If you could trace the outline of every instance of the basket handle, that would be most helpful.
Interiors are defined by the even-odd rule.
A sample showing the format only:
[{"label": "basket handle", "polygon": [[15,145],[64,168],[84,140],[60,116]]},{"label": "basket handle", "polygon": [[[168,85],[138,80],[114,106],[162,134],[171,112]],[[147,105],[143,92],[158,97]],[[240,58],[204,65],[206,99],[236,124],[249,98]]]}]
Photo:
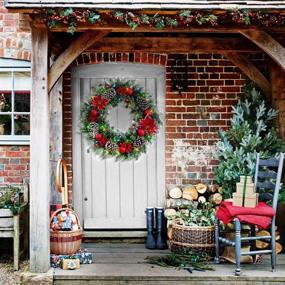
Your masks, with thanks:
[{"label": "basket handle", "polygon": [[77,221],[78,227],[80,229],[82,229],[80,221],[78,216],[75,211],[70,208],[66,207],[64,208],[59,209],[52,213],[54,214],[51,215],[50,222],[50,226],[52,223],[53,218],[60,212],[63,211],[68,211],[72,212],[75,216]]},{"label": "basket handle", "polygon": [[[62,158],[60,158],[57,163],[56,172],[55,182],[57,191],[61,193],[62,199],[62,205],[68,205],[68,188],[67,169],[67,165],[64,159]],[[63,175],[63,180],[61,179],[62,173]],[[65,186],[62,186],[62,182],[63,182],[63,185]]]}]

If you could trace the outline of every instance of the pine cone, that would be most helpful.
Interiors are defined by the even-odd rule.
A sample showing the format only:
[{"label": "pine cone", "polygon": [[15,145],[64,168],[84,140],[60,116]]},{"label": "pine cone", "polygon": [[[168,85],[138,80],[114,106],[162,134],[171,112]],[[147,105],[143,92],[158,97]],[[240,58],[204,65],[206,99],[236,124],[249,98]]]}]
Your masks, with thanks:
[{"label": "pine cone", "polygon": [[139,97],[136,99],[136,102],[139,108],[143,110],[147,110],[145,109],[149,108],[150,104],[149,103],[145,98]]},{"label": "pine cone", "polygon": [[108,150],[110,152],[114,152],[118,150],[118,145],[114,143],[110,140],[106,142],[105,146],[106,150]]},{"label": "pine cone", "polygon": [[134,141],[133,145],[135,148],[140,147],[146,143],[145,139],[143,138],[138,138]]},{"label": "pine cone", "polygon": [[94,139],[96,135],[99,131],[99,124],[94,122],[90,124],[91,128],[92,136]]},{"label": "pine cone", "polygon": [[114,88],[110,88],[108,89],[104,92],[103,97],[104,99],[108,99],[110,100],[116,97],[116,90]]}]

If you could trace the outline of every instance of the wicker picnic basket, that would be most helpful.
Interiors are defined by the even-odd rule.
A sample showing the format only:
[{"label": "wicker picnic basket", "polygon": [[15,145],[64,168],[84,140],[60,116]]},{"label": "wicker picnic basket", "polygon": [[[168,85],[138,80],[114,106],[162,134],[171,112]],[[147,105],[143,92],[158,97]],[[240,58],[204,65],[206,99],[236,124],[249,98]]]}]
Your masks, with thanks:
[{"label": "wicker picnic basket", "polygon": [[214,226],[197,227],[185,226],[182,220],[180,219],[174,221],[172,225],[172,237],[170,241],[170,247],[172,251],[177,252],[184,252],[190,249],[194,253],[200,254],[205,253],[210,256],[214,255],[215,245],[215,235]]},{"label": "wicker picnic basket", "polygon": [[71,255],[78,251],[80,249],[82,238],[83,233],[79,218],[75,211],[69,208],[63,208],[59,209],[53,213],[50,219],[50,225],[52,222],[54,217],[62,211],[68,210],[74,214],[76,218],[78,227],[78,230],[66,231],[58,231],[50,230],[50,249],[51,253],[55,254],[64,255]]}]

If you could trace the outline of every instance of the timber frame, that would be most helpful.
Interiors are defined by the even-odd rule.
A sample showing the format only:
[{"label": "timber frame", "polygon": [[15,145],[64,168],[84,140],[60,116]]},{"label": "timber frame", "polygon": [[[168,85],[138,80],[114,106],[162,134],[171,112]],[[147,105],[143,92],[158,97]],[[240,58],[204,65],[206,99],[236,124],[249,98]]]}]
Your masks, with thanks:
[{"label": "timber frame", "polygon": [[[213,52],[222,54],[239,67],[241,71],[258,85],[275,107],[279,107],[280,117],[278,124],[280,133],[285,139],[285,122],[284,118],[285,108],[285,54],[284,27],[262,29],[255,27],[242,28],[232,27],[201,27],[158,30],[150,27],[141,27],[134,30],[126,26],[110,25],[100,26],[83,24],[77,27],[76,33],[72,36],[66,33],[68,27],[57,27],[49,30],[46,26],[33,20],[33,15],[36,9],[52,7],[93,7],[103,9],[114,9],[118,8],[133,9],[170,9],[163,6],[170,5],[172,9],[190,8],[203,9],[220,9],[225,7],[224,1],[195,1],[195,6],[193,1],[170,1],[94,1],[72,0],[68,4],[64,1],[7,0],[6,5],[10,12],[17,12],[30,14],[32,30],[32,88],[31,133],[30,222],[30,271],[35,272],[46,272],[49,268],[49,219],[50,165],[49,158],[50,136],[49,132],[50,118],[49,99],[62,82],[59,80],[66,69],[81,53],[89,49],[105,52],[126,52],[130,51],[176,53],[199,52]],[[235,1],[230,1],[236,5],[241,5],[237,8],[268,8],[277,10],[285,13],[285,6],[284,1]],[[245,54],[262,50],[271,59],[269,68],[270,74],[269,79],[251,62],[247,58]],[[60,45],[62,52],[55,55],[56,59],[51,66],[50,61],[52,50],[48,48],[50,42]]]}]

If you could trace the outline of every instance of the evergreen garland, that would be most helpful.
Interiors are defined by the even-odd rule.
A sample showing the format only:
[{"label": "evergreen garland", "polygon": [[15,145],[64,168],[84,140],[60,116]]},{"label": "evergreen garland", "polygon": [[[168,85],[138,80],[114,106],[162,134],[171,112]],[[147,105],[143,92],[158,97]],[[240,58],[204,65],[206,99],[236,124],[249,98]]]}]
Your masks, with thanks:
[{"label": "evergreen garland", "polygon": [[150,256],[146,258],[146,259],[148,263],[158,265],[164,267],[172,267],[180,269],[184,269],[191,273],[195,270],[198,271],[215,270],[209,264],[208,266],[208,262],[210,258],[205,254],[204,253],[199,255],[190,251],[186,251],[181,253],[177,253],[171,252],[170,254],[161,256]]},{"label": "evergreen garland", "polygon": [[267,158],[273,156],[277,156],[280,152],[284,152],[285,148],[285,142],[278,137],[274,122],[278,112],[268,106],[271,106],[264,99],[260,92],[250,84],[246,84],[245,89],[244,96],[240,99],[237,105],[233,107],[233,115],[230,129],[226,132],[223,131],[219,132],[220,140],[217,144],[217,158],[219,161],[215,174],[215,180],[222,188],[224,198],[231,198],[236,186],[236,182],[240,180],[240,175],[248,175],[253,176],[255,168],[255,161],[257,153],[260,153],[261,157]]},{"label": "evergreen garland", "polygon": [[[154,139],[154,135],[158,132],[158,128],[161,123],[160,117],[157,111],[155,104],[150,95],[139,86],[130,81],[124,81],[118,80],[107,82],[103,85],[98,86],[94,93],[88,101],[83,103],[81,114],[82,132],[93,145],[96,152],[100,153],[103,158],[113,156],[120,160],[133,159],[138,159],[142,153],[146,151],[147,144],[151,143]],[[124,103],[126,107],[130,109],[134,117],[133,125],[124,133],[109,125],[108,119],[109,109],[116,106],[121,103]],[[138,104],[138,102],[144,102],[144,104]]]},{"label": "evergreen garland", "polygon": [[283,26],[285,23],[285,15],[279,13],[245,9],[241,10],[230,10],[215,14],[209,11],[199,11],[181,10],[172,15],[162,15],[158,12],[154,14],[148,14],[141,11],[135,11],[119,10],[104,12],[93,9],[87,9],[73,8],[54,8],[43,10],[39,12],[39,18],[46,22],[50,28],[63,26],[67,26],[69,33],[74,33],[79,25],[83,23],[91,25],[121,24],[123,24],[135,29],[141,26],[146,26],[153,27],[157,29],[172,28],[182,28],[204,26],[210,26],[214,27],[224,25],[247,26],[251,25],[267,27],[276,26]]}]

